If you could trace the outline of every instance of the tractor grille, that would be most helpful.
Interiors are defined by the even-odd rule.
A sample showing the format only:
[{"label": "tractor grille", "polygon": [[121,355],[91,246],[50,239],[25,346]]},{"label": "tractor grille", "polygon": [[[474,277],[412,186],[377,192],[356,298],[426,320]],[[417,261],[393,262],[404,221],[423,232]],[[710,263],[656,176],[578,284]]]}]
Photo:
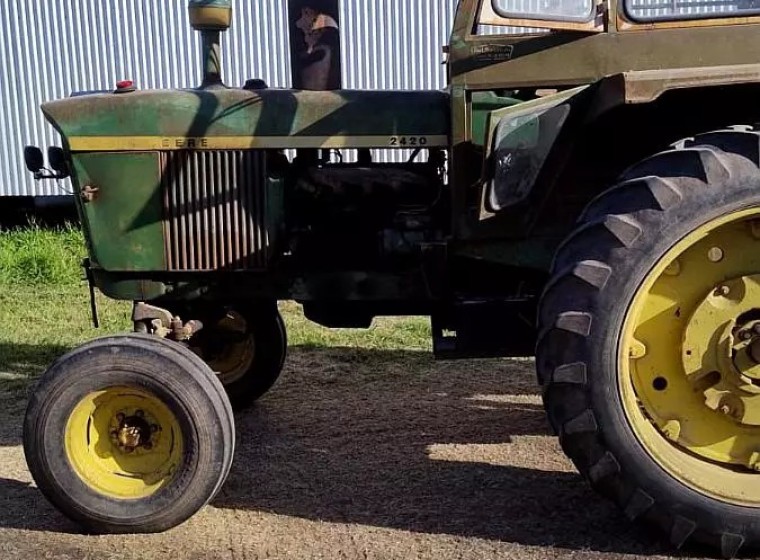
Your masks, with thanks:
[{"label": "tractor grille", "polygon": [[162,156],[166,251],[169,271],[207,271],[223,269],[248,270],[265,268],[268,261],[269,239],[266,217],[265,155],[258,151],[180,151],[164,152]]}]

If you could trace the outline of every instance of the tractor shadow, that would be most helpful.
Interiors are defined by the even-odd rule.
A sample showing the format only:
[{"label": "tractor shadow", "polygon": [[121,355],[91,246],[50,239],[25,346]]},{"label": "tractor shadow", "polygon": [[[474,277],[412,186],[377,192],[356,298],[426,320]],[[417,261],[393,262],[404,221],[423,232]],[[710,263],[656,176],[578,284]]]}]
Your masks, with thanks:
[{"label": "tractor shadow", "polygon": [[0,447],[21,445],[21,426],[28,396],[38,378],[53,361],[71,349],[63,345],[49,344],[40,345],[0,343]]},{"label": "tractor shadow", "polygon": [[449,535],[574,550],[651,555],[668,552],[641,529],[629,523],[615,507],[596,495],[566,460],[548,427],[536,388],[532,361],[522,360],[440,363],[424,352],[294,348],[279,385],[253,409],[237,416],[238,446],[231,474],[214,507],[261,511],[313,520],[398,529],[417,533]]},{"label": "tractor shadow", "polygon": [[[532,361],[518,360],[442,363],[422,352],[299,347],[292,349],[283,377],[275,389],[251,410],[237,415],[238,447],[230,478],[212,505],[218,508],[258,511],[319,521],[388,528],[425,534],[446,535],[561,549],[650,556],[671,552],[628,521],[610,504],[595,494],[564,457],[548,427],[536,388]],[[53,359],[68,349],[60,347],[3,348],[0,344],[0,372],[13,373],[7,381],[0,380],[0,446],[19,447],[26,398],[32,382]],[[56,511],[35,487],[14,479],[16,466],[0,477],[0,527],[59,533],[76,533],[80,530]],[[20,449],[12,451],[13,461],[24,461]]]}]

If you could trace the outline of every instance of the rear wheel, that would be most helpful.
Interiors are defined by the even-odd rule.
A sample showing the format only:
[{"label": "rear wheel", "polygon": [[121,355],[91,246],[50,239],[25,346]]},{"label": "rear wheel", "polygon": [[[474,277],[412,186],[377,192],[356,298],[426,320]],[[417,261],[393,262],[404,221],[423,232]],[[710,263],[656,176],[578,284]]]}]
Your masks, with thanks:
[{"label": "rear wheel", "polygon": [[547,411],[568,456],[599,491],[616,501],[631,519],[641,519],[663,531],[677,548],[692,540],[716,546],[726,558],[736,555],[741,548],[760,546],[760,221],[760,134],[739,128],[702,135],[643,162],[626,173],[622,184],[600,197],[587,209],[579,229],[560,249],[541,306],[537,365]]},{"label": "rear wheel", "polygon": [[24,426],[24,448],[29,468],[40,489],[60,511],[90,531],[98,533],[135,533],[164,531],[185,521],[207,503],[220,489],[230,470],[234,449],[234,428],[232,411],[219,381],[203,362],[181,345],[147,335],[130,335],[97,340],[83,346],[56,361],[43,376],[30,400]]}]

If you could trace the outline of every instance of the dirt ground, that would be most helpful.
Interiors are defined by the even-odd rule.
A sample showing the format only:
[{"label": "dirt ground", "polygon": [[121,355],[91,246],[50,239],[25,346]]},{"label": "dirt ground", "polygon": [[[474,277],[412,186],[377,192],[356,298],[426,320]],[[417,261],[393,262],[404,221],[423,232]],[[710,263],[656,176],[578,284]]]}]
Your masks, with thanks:
[{"label": "dirt ground", "polygon": [[379,559],[616,558],[660,555],[669,552],[641,529],[631,526],[615,508],[594,494],[566,460],[549,431],[535,386],[531,360],[437,363],[425,352],[293,348],[281,384],[254,409],[238,416],[238,444],[235,465],[225,487],[213,503],[185,525],[160,536],[86,537],[48,505],[31,483],[20,442],[20,428],[25,402],[11,393],[0,396],[0,558],[55,559],[309,559]]}]

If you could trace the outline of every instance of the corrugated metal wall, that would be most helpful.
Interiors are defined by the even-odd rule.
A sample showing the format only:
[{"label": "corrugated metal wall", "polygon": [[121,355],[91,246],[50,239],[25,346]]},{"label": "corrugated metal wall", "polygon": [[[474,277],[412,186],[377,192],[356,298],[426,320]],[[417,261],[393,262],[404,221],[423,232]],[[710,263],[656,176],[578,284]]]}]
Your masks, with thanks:
[{"label": "corrugated metal wall", "polygon": [[[50,195],[62,193],[52,182],[35,183],[22,166],[22,147],[26,144],[45,146],[56,143],[56,134],[45,122],[38,108],[41,102],[67,96],[74,91],[110,89],[118,79],[133,78],[141,88],[193,87],[200,81],[199,40],[187,25],[186,0],[0,0],[0,61],[0,180],[0,195]],[[456,0],[343,0],[342,5],[345,88],[434,89],[445,87],[442,47],[447,42]],[[234,26],[224,39],[224,73],[227,84],[240,85],[249,77],[262,77],[272,86],[290,86],[290,73],[285,0],[236,0]]]},{"label": "corrugated metal wall", "polygon": [[[185,0],[0,0],[0,86],[0,195],[59,195],[61,187],[49,182],[36,184],[22,166],[22,147],[26,144],[45,146],[57,143],[57,135],[44,121],[38,106],[44,101],[65,97],[75,91],[111,89],[118,79],[133,78],[140,88],[167,88],[192,87],[200,81],[199,42],[187,23]],[[442,46],[447,42],[457,0],[342,0],[344,88],[437,89],[445,86]],[[272,86],[290,86],[290,75],[286,13],[287,0],[235,0],[235,23],[223,42],[225,81],[239,86],[249,77],[262,77]],[[501,29],[482,28],[481,33],[505,32]],[[646,5],[663,0],[635,0]],[[518,0],[531,6],[538,0]]]}]

